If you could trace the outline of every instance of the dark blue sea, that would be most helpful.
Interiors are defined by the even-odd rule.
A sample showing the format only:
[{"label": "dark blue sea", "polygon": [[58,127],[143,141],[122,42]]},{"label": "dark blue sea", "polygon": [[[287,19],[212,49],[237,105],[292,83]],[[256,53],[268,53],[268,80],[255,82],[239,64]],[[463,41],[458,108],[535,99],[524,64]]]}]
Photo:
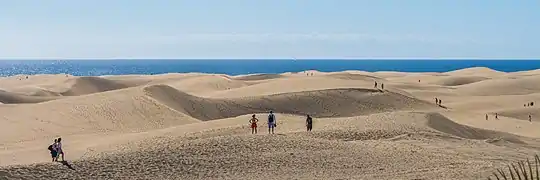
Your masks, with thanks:
[{"label": "dark blue sea", "polygon": [[115,75],[130,74],[146,74],[177,73],[195,72],[227,74],[232,75],[259,73],[271,73],[298,72],[306,70],[316,70],[325,72],[349,70],[378,71],[426,72],[445,72],[464,68],[481,66],[501,71],[510,72],[527,70],[540,69],[540,60],[155,60],[149,59],[147,60],[0,60],[0,76],[8,76],[20,74],[54,74],[65,73],[80,76]]}]

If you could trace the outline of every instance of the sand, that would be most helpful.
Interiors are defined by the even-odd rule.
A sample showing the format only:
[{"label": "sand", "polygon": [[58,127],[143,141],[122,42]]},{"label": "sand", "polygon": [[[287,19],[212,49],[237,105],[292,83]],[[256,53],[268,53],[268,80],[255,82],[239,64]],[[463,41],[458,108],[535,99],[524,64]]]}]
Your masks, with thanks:
[{"label": "sand", "polygon": [[[478,67],[442,73],[367,72],[361,71],[327,72],[310,71],[289,73],[277,74],[257,74],[234,76],[201,73],[83,77],[67,75],[22,75],[0,78],[0,179],[485,179],[495,170],[515,161],[530,158],[540,149],[540,115],[537,103],[531,107],[522,105],[540,100],[539,71],[507,73]],[[52,162],[47,147],[56,137],[62,137],[67,161],[62,163]],[[276,134],[267,134],[266,117],[269,110],[274,110],[277,118]],[[258,134],[251,134],[248,121],[253,113],[260,119]],[[315,117],[313,132],[305,132],[305,114]],[[442,105],[435,104],[435,98],[442,99]],[[374,88],[375,80],[380,85]]]}]

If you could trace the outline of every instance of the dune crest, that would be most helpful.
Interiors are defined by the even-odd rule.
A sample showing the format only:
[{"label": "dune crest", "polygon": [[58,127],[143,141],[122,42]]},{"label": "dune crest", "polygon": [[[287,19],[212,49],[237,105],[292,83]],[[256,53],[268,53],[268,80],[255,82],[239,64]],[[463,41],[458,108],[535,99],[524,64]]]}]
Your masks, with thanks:
[{"label": "dune crest", "polygon": [[493,76],[497,76],[504,75],[507,73],[495,70],[485,67],[473,67],[469,68],[461,69],[443,73],[443,74],[450,75],[459,75],[463,76],[464,75],[469,76],[473,75],[490,77]]},{"label": "dune crest", "polygon": [[71,84],[70,88],[66,91],[62,92],[61,94],[65,96],[77,96],[82,95],[102,92],[114,90],[121,89],[129,87],[128,85],[119,83],[114,81],[101,78],[97,77],[79,77],[77,78],[68,80],[66,83]]}]

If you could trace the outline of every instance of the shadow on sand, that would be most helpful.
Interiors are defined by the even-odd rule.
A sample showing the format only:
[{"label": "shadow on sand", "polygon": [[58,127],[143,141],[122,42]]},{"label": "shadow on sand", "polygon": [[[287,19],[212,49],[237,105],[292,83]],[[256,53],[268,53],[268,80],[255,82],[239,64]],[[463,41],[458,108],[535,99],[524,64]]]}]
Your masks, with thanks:
[{"label": "shadow on sand", "polygon": [[72,164],[70,164],[66,161],[60,161],[61,164],[62,162],[62,164],[70,169],[75,170],[71,165]]},{"label": "shadow on sand", "polygon": [[441,105],[437,105],[440,107],[446,109],[448,109],[448,107]]}]

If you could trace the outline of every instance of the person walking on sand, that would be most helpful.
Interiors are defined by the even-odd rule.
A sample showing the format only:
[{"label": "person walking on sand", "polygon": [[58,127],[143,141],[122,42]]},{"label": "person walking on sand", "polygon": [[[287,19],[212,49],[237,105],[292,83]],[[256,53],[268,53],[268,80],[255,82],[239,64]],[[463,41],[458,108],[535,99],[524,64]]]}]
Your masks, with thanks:
[{"label": "person walking on sand", "polygon": [[529,113],[529,117],[528,115],[529,118],[529,121],[532,122],[532,117]]},{"label": "person walking on sand", "polygon": [[274,114],[273,115],[273,111],[270,111],[269,115],[268,116],[268,133],[274,134],[274,129],[277,125],[276,124],[276,118]]},{"label": "person walking on sand", "polygon": [[488,120],[488,114],[485,115],[486,120]]},{"label": "person walking on sand", "polygon": [[442,105],[442,101],[443,100],[439,99],[439,105],[443,106]]},{"label": "person walking on sand", "polygon": [[257,125],[258,119],[257,119],[255,114],[253,114],[251,119],[249,121],[250,125],[251,123],[252,134],[257,134]]},{"label": "person walking on sand", "polygon": [[435,98],[435,102],[437,106],[438,104],[438,98]]},{"label": "person walking on sand", "polygon": [[498,113],[495,113],[495,119],[498,119]]},{"label": "person walking on sand", "polygon": [[374,88],[379,88],[377,86],[377,82],[375,80],[374,84]]},{"label": "person walking on sand", "polygon": [[62,160],[63,161],[65,161],[64,154],[62,147],[61,138],[58,138],[57,143],[56,150],[58,154],[57,153],[56,161],[58,160],[58,156],[60,156],[61,154]]},{"label": "person walking on sand", "polygon": [[309,116],[311,115],[307,115],[306,122],[306,127],[308,132],[312,131],[313,123],[312,117]]},{"label": "person walking on sand", "polygon": [[54,143],[48,146],[48,151],[49,149],[52,158],[52,162],[55,162],[57,157],[57,139],[54,139]]},{"label": "person walking on sand", "polygon": [[381,83],[381,89],[384,90],[384,85],[385,84]]}]

